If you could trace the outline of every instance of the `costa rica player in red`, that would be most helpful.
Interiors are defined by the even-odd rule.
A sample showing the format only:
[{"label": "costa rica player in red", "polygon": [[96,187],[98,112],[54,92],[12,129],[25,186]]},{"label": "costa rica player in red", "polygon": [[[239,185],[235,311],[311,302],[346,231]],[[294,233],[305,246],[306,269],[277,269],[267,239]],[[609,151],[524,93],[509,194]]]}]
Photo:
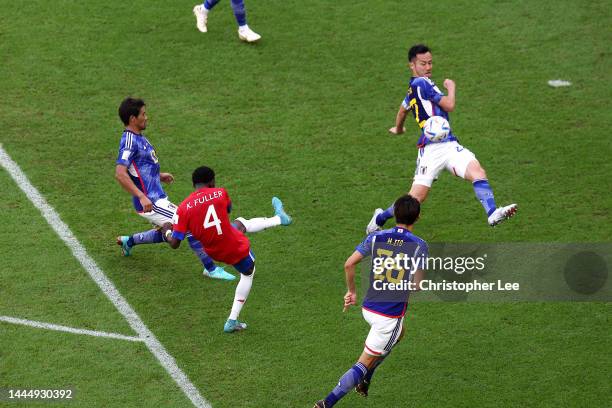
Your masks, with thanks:
[{"label": "costa rica player in red", "polygon": [[[229,219],[232,204],[227,191],[223,188],[215,186],[215,173],[211,168],[203,166],[196,169],[191,176],[195,191],[180,204],[173,219],[173,225],[165,223],[163,233],[168,244],[175,249],[179,247],[181,242],[186,236],[189,231],[194,238],[201,242],[207,254],[215,260],[232,265],[240,272],[241,277],[236,289],[234,301],[229,317],[224,326],[224,331],[229,333],[246,329],[247,325],[243,322],[238,321],[238,317],[251,289],[255,268],[255,258],[250,249],[250,242],[244,234],[246,229],[239,219],[233,225]],[[276,199],[280,208],[276,208],[284,226],[291,223],[291,218],[283,211],[281,201]]]}]

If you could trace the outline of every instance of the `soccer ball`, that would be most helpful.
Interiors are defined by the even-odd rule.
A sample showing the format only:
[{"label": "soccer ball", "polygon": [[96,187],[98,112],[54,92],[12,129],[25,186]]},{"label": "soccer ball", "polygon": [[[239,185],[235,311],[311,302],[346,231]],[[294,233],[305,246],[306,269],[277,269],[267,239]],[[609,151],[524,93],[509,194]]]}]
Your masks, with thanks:
[{"label": "soccer ball", "polygon": [[424,136],[429,140],[433,142],[438,142],[444,140],[448,135],[450,131],[450,126],[447,120],[440,116],[431,116],[426,122],[423,128]]}]

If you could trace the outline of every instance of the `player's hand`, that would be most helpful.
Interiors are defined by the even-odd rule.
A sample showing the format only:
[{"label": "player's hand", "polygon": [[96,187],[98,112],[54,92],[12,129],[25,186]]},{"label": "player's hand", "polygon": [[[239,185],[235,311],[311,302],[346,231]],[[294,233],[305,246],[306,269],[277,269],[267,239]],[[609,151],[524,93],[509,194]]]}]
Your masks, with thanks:
[{"label": "player's hand", "polygon": [[389,131],[391,134],[398,135],[403,133],[406,131],[405,127],[397,128],[399,127],[394,126],[389,129]]},{"label": "player's hand", "polygon": [[454,81],[450,79],[445,79],[443,83],[443,84],[445,88],[446,89],[450,91],[452,89],[454,90],[456,85]]},{"label": "player's hand", "polygon": [[160,181],[165,182],[163,183],[171,184],[174,180],[174,178],[172,174],[170,173],[160,173]]},{"label": "player's hand", "polygon": [[351,305],[356,305],[356,293],[348,291],[347,292],[344,297],[344,303],[343,312],[346,312]]},{"label": "player's hand", "polygon": [[147,213],[152,211],[152,203],[147,196],[143,195],[139,200],[141,205],[143,208],[143,212]]},{"label": "player's hand", "polygon": [[161,228],[161,232],[164,238],[166,238],[166,235],[168,231],[172,231],[172,224],[169,222],[167,222],[163,224]]}]

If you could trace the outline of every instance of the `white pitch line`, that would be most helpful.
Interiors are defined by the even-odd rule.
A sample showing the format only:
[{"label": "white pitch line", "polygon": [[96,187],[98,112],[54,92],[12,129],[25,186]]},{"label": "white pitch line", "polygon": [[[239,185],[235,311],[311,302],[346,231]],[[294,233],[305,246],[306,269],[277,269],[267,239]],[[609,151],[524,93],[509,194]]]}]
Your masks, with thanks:
[{"label": "white pitch line", "polygon": [[142,342],[145,340],[139,337],[129,336],[119,334],[85,329],[81,329],[49,323],[35,321],[5,316],[0,316],[0,321],[43,329],[53,330],[98,337],[103,337],[138,342]]},{"label": "white pitch line", "polygon": [[124,317],[132,328],[143,340],[148,348],[185,394],[197,408],[211,408],[210,403],[201,396],[199,392],[186,375],[178,366],[176,362],[132,308],[90,256],[68,227],[61,219],[58,213],[49,205],[41,194],[30,182],[19,166],[11,158],[0,144],[0,165],[6,169],[18,186],[41,213],[48,223],[72,252],[74,256],[81,264],[94,281]]}]

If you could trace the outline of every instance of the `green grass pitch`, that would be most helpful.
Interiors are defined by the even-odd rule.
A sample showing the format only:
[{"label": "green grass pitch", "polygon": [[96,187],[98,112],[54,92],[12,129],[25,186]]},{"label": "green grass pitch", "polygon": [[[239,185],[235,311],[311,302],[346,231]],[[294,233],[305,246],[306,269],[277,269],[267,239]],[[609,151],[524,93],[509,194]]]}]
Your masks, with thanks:
[{"label": "green grass pitch", "polygon": [[[327,394],[361,351],[368,328],[357,307],[343,315],[341,301],[345,290],[342,264],[358,242],[374,208],[387,205],[409,188],[414,167],[416,126],[409,117],[406,136],[388,135],[408,83],[406,52],[410,45],[424,41],[434,49],[434,81],[452,78],[457,82],[457,110],[451,115],[454,130],[485,166],[499,203],[519,202],[519,216],[496,229],[489,228],[469,185],[445,173],[434,186],[416,231],[430,242],[610,242],[612,238],[612,141],[610,134],[612,87],[612,11],[607,1],[443,1],[424,3],[384,0],[356,1],[292,0],[246,1],[250,26],[264,37],[256,46],[239,42],[229,0],[222,1],[210,15],[209,34],[198,33],[191,10],[196,1],[0,1],[0,142],[66,223],[207,400],[216,408],[308,407]],[[416,303],[408,313],[406,337],[377,373],[368,400],[350,394],[338,407],[423,407],[610,406],[611,303],[541,303]],[[115,111],[127,94],[145,98],[150,120],[147,135],[157,148],[163,171],[173,172],[176,182],[165,191],[176,204],[190,192],[190,173],[197,165],[211,165],[233,199],[236,216],[271,216],[270,197],[279,195],[296,222],[291,226],[250,236],[258,264],[253,289],[241,316],[250,324],[248,331],[234,336],[221,333],[236,286],[202,278],[198,262],[188,249],[139,246],[131,258],[121,258],[113,237],[148,228],[131,209],[130,199],[112,178],[122,127]],[[77,392],[69,407],[190,407],[189,401],[143,344],[48,331],[0,322],[0,387],[39,388],[73,387]],[[130,335],[135,335],[5,171],[0,171],[0,207],[4,224],[0,255],[0,315]],[[572,80],[572,87],[551,89],[548,79]],[[48,406],[44,403],[16,404],[0,400],[0,406]]]}]

